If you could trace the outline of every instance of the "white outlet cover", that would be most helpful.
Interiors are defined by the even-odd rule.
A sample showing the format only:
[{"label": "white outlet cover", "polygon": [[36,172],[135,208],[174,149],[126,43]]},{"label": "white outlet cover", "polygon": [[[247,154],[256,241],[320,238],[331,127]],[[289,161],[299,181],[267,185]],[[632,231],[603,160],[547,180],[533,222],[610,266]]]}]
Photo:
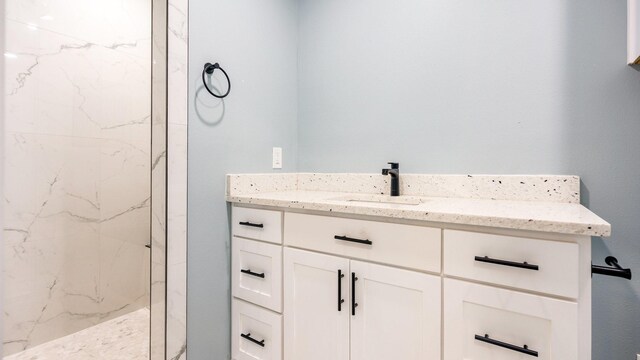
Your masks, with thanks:
[{"label": "white outlet cover", "polygon": [[278,147],[273,147],[273,153],[272,160],[273,158],[272,165],[273,169],[282,169],[282,148]]}]

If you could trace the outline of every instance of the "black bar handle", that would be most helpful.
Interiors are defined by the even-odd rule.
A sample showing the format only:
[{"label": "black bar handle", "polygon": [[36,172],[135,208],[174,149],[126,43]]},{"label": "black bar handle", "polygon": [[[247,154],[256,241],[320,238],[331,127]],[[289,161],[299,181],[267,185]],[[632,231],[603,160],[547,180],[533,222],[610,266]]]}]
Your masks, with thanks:
[{"label": "black bar handle", "polygon": [[334,239],[338,240],[351,242],[369,245],[372,245],[372,241],[371,241],[367,239],[363,240],[362,239],[352,238],[345,236],[334,235]]},{"label": "black bar handle", "polygon": [[358,305],[355,294],[356,292],[356,288],[355,284],[358,279],[358,278],[354,272],[352,272],[351,277],[352,286],[351,289],[352,293],[351,294],[352,316],[356,316],[356,308]]},{"label": "black bar handle", "polygon": [[598,274],[616,277],[624,278],[630,280],[632,279],[632,274],[631,269],[627,268],[622,268],[619,264],[617,259],[613,256],[609,256],[605,258],[605,262],[612,267],[609,267],[597,265],[592,265],[592,274]]},{"label": "black bar handle", "polygon": [[475,335],[475,340],[476,340],[507,349],[535,357],[538,357],[538,352],[533,350],[529,349],[527,345],[525,345],[522,347],[517,346],[504,342],[497,340],[491,339],[487,333],[483,336],[479,335]]},{"label": "black bar handle", "polygon": [[499,265],[519,268],[538,271],[540,266],[536,265],[530,264],[526,262],[518,263],[520,262],[515,262],[504,260],[490,258],[487,256],[475,256],[475,261],[494,264]]},{"label": "black bar handle", "polygon": [[265,226],[262,224],[260,224],[248,222],[239,222],[240,225],[245,226],[260,228],[262,228]]},{"label": "black bar handle", "polygon": [[264,339],[259,341],[258,340],[251,337],[251,333],[243,334],[241,332],[241,337],[254,343],[262,347],[265,347],[265,341]]},{"label": "black bar handle", "polygon": [[342,297],[342,277],[343,279],[345,275],[344,274],[343,275],[341,270],[338,270],[338,310],[340,313],[342,306],[343,302],[344,304],[344,300]]},{"label": "black bar handle", "polygon": [[263,278],[264,280],[265,276],[265,273],[258,273],[254,272],[249,269],[240,269],[241,273],[242,273],[256,277]]}]

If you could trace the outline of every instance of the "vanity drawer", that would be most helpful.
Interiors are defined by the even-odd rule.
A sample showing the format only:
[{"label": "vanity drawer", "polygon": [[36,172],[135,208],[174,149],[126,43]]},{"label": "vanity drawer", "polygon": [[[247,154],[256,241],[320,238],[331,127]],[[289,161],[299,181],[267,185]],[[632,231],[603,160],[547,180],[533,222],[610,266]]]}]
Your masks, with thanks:
[{"label": "vanity drawer", "polygon": [[237,299],[233,299],[232,306],[232,358],[236,360],[282,360],[282,317],[281,315]]},{"label": "vanity drawer", "polygon": [[232,211],[232,231],[233,235],[253,239],[280,244],[282,243],[282,212],[278,211],[266,210],[233,206]]},{"label": "vanity drawer", "polygon": [[444,279],[444,360],[520,360],[527,359],[558,360],[578,360],[578,307],[576,303],[554,299],[450,279]]},{"label": "vanity drawer", "polygon": [[312,250],[329,253],[351,258],[361,259],[404,267],[440,273],[441,269],[441,229],[399,224],[293,213],[285,213],[284,239],[287,245]]},{"label": "vanity drawer", "polygon": [[448,275],[470,279],[522,289],[551,294],[577,299],[579,288],[579,246],[575,243],[562,242],[450,230],[444,230],[444,273]]},{"label": "vanity drawer", "polygon": [[281,313],[282,303],[282,247],[280,246],[234,237],[232,245],[232,292],[234,296]]}]

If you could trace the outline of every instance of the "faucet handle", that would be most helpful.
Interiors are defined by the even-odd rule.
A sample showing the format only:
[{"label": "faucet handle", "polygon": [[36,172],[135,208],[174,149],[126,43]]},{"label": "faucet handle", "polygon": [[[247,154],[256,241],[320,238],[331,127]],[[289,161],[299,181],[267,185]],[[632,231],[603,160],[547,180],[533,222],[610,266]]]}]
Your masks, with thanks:
[{"label": "faucet handle", "polygon": [[391,165],[391,169],[399,169],[399,163],[393,162],[388,162],[389,165]]}]

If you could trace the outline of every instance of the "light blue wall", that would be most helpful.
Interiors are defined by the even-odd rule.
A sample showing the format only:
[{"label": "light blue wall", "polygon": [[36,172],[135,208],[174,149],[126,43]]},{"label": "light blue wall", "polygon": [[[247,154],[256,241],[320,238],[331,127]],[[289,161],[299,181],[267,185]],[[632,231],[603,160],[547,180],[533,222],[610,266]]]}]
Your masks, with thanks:
[{"label": "light blue wall", "polygon": [[593,261],[602,263],[605,255],[616,255],[623,265],[633,267],[636,277],[632,282],[599,276],[593,279],[593,359],[632,360],[640,348],[640,72],[626,65],[626,1],[576,0],[392,0],[301,0],[299,40],[299,171],[377,172],[390,160],[401,162],[401,171],[419,173],[574,174],[583,177],[583,203],[613,224],[613,236],[607,240],[595,239]]},{"label": "light blue wall", "polygon": [[[271,146],[284,146],[285,170],[377,172],[389,160],[401,161],[401,171],[419,173],[576,174],[583,178],[583,203],[613,224],[614,237],[594,240],[594,262],[600,262],[611,253],[638,275],[633,281],[594,277],[594,359],[630,360],[640,349],[640,124],[640,72],[626,65],[626,0],[396,0],[299,0],[300,13],[297,21],[295,0],[190,0],[189,223],[188,344],[191,359],[228,359],[229,346],[229,253],[228,214],[223,198],[225,172],[270,172]],[[234,86],[220,123],[220,105],[200,90],[200,70],[205,61],[217,60],[229,71]]]},{"label": "light blue wall", "polygon": [[[189,174],[188,265],[188,357],[195,360],[205,359],[218,360],[229,359],[230,274],[229,231],[227,208],[224,197],[225,173],[271,172],[272,146],[282,146],[284,154],[284,171],[296,171],[296,111],[297,107],[296,74],[296,3],[292,0],[191,0],[190,4],[189,99]],[[218,61],[232,79],[232,91],[223,105],[201,88],[200,74],[204,63]],[[227,84],[219,84],[223,91]]]}]

